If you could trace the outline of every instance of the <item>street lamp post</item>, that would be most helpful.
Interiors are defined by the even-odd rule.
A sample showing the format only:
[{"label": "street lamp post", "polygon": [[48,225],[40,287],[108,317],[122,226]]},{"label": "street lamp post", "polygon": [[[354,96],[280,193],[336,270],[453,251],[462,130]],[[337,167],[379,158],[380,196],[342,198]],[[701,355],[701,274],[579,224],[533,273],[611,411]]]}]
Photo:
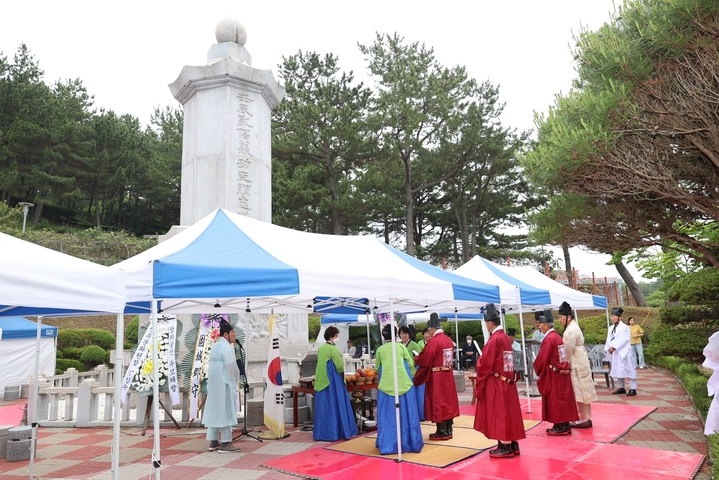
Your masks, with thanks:
[{"label": "street lamp post", "polygon": [[23,223],[22,232],[24,235],[26,228],[26,221],[27,215],[29,211],[29,208],[34,206],[34,204],[29,202],[18,202],[18,205],[21,205],[23,208]]}]

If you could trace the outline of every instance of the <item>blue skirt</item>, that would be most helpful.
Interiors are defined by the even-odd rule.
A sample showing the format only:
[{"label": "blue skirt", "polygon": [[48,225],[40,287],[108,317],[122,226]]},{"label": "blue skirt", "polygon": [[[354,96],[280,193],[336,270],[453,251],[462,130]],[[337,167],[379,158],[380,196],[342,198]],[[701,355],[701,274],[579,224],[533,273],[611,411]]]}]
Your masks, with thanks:
[{"label": "blue skirt", "polygon": [[[402,439],[402,452],[420,452],[424,446],[416,397],[415,388],[413,387],[404,394],[399,396],[400,423]],[[377,409],[377,421],[378,431],[376,445],[381,454],[398,454],[398,443],[394,402],[394,396],[378,390]],[[405,361],[405,366],[409,375],[409,368]]]},{"label": "blue skirt", "polygon": [[328,387],[315,393],[313,439],[319,441],[336,441],[342,439],[348,439],[358,434],[357,426],[347,390],[345,385],[343,376],[337,372],[333,361],[328,361],[327,366],[327,372],[330,383]]}]

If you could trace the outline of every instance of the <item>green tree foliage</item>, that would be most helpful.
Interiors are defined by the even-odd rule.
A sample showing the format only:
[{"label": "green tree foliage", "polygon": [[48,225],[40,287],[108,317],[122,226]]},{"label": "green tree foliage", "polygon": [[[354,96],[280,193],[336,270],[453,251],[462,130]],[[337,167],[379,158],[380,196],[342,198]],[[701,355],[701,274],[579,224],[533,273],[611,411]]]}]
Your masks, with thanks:
[{"label": "green tree foliage", "polygon": [[408,254],[415,256],[415,246],[422,243],[422,224],[417,224],[415,195],[436,186],[459,171],[461,165],[441,165],[444,159],[432,154],[432,148],[459,128],[477,83],[469,78],[464,67],[445,68],[436,60],[433,50],[417,43],[405,44],[403,38],[396,34],[391,36],[377,34],[373,45],[360,45],[360,49],[367,59],[370,73],[375,77],[379,90],[373,101],[370,124],[378,133],[384,161],[389,164],[399,163],[403,171],[398,182],[405,207],[405,241]]},{"label": "green tree foliage", "polygon": [[719,267],[716,253],[719,243],[714,238],[699,238],[694,233],[694,226],[717,221],[717,191],[719,141],[714,133],[719,115],[708,98],[715,98],[719,92],[715,74],[719,55],[718,3],[710,0],[635,0],[625,2],[612,22],[593,32],[583,30],[577,39],[575,55],[579,77],[570,93],[557,97],[547,116],[537,117],[539,137],[536,147],[524,157],[523,163],[531,180],[568,199],[562,205],[581,202],[583,208],[570,212],[571,228],[562,240],[570,244],[584,245],[602,252],[623,252],[654,245],[671,248],[671,243],[682,246],[685,252],[701,262]]},{"label": "green tree foliage", "polygon": [[103,111],[97,112],[92,109],[93,101],[79,79],[59,81],[50,86],[43,81],[43,71],[23,43],[11,62],[0,51],[0,202],[30,201],[35,204],[31,224],[38,224],[43,217],[76,225],[132,229],[136,234],[164,232],[179,219],[179,178],[181,165],[182,113],[175,109],[156,109],[149,128],[143,130],[135,117]]},{"label": "green tree foliage", "polygon": [[372,99],[369,124],[378,137],[379,158],[367,167],[374,187],[385,196],[402,198],[402,205],[384,202],[373,218],[379,233],[383,231],[386,241],[403,232],[407,252],[436,262],[441,258],[448,257],[458,264],[482,250],[488,237],[498,241],[494,248],[504,246],[494,229],[514,223],[522,213],[530,196],[523,180],[519,178],[515,156],[526,140],[526,136],[501,126],[499,119],[503,106],[498,100],[498,89],[488,82],[480,84],[468,76],[465,67],[446,68],[436,59],[433,50],[417,43],[407,43],[398,35],[377,35],[373,45],[359,45],[378,87]]},{"label": "green tree foliage", "polygon": [[353,86],[353,73],[340,72],[337,57],[329,54],[322,57],[316,53],[301,52],[284,59],[279,71],[287,95],[273,115],[273,219],[276,223],[293,228],[319,233],[346,234],[359,232],[365,224],[362,214],[365,210],[362,199],[353,184],[357,173],[368,156],[368,133],[366,129],[366,117],[370,91],[361,84]]}]

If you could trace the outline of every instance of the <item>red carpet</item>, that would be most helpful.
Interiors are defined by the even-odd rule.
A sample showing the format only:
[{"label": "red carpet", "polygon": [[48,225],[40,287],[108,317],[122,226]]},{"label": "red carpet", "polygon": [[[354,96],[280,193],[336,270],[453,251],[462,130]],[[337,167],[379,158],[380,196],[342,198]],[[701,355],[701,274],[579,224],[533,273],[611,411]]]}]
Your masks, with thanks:
[{"label": "red carpet", "polygon": [[[654,411],[657,407],[619,404],[594,403],[592,407],[593,417],[593,429],[573,429],[572,438],[576,440],[585,440],[606,443],[612,443],[626,433],[629,429]],[[528,409],[526,399],[522,399],[522,408],[523,418],[527,420],[541,420],[541,401],[532,398],[531,405],[532,413],[527,413]],[[542,423],[527,433],[528,435],[545,436],[545,430],[553,425],[547,423]],[[465,405],[459,408],[462,415],[474,415],[475,405]]]},{"label": "red carpet", "polygon": [[[594,403],[593,408],[593,429],[575,429],[570,437],[548,437],[543,430],[551,425],[544,423],[527,432],[528,437],[520,442],[521,455],[512,459],[492,459],[485,452],[444,468],[430,467],[375,457],[365,457],[324,449],[324,445],[263,463],[265,467],[303,477],[331,480],[363,480],[377,478],[474,479],[558,478],[567,479],[613,479],[632,471],[632,478],[649,478],[663,480],[691,479],[703,460],[702,455],[610,444],[654,410],[655,407]],[[525,419],[541,419],[541,402],[532,400],[532,414],[522,413]],[[466,404],[459,409],[464,416],[473,414],[475,406]],[[528,408],[523,404],[523,412]]]},{"label": "red carpet", "polygon": [[279,471],[308,478],[331,480],[364,480],[371,478],[411,479],[416,478],[443,480],[470,479],[495,479],[546,478],[612,480],[631,472],[634,479],[680,480],[691,479],[704,458],[700,455],[573,440],[566,437],[542,437],[532,436],[520,442],[522,455],[511,459],[492,459],[485,452],[445,468],[433,468],[405,462],[397,463],[392,460],[373,457],[361,457],[325,449],[321,446],[266,462],[263,466]]},{"label": "red carpet", "polygon": [[19,403],[7,405],[0,407],[0,425],[7,425],[20,426],[21,421],[23,416],[26,403],[25,402]]}]

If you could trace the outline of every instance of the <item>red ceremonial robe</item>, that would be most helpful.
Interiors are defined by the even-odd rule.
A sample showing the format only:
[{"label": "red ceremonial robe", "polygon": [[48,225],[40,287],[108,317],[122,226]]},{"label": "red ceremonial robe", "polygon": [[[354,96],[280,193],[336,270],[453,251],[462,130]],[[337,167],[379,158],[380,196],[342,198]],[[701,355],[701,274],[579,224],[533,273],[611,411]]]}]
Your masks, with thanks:
[{"label": "red ceremonial robe", "polygon": [[579,420],[571,378],[571,374],[562,374],[552,370],[551,366],[563,371],[571,371],[561,338],[557,332],[552,329],[547,334],[541,344],[539,352],[534,363],[534,369],[539,377],[537,385],[542,398],[542,420],[556,424]]},{"label": "red ceremonial robe", "polygon": [[415,359],[416,365],[421,366],[419,377],[415,377],[415,384],[420,385],[426,382],[425,399],[425,418],[434,423],[439,423],[459,416],[459,404],[453,370],[454,345],[451,339],[442,332],[437,332]]},{"label": "red ceremonial robe", "polygon": [[493,375],[493,371],[513,381],[515,377],[512,346],[512,342],[502,329],[496,329],[491,335],[488,341],[482,350],[482,354],[477,365],[476,394],[477,399],[474,425],[474,429],[479,431],[490,439],[507,441],[524,439],[526,437],[516,384],[503,381]]}]

